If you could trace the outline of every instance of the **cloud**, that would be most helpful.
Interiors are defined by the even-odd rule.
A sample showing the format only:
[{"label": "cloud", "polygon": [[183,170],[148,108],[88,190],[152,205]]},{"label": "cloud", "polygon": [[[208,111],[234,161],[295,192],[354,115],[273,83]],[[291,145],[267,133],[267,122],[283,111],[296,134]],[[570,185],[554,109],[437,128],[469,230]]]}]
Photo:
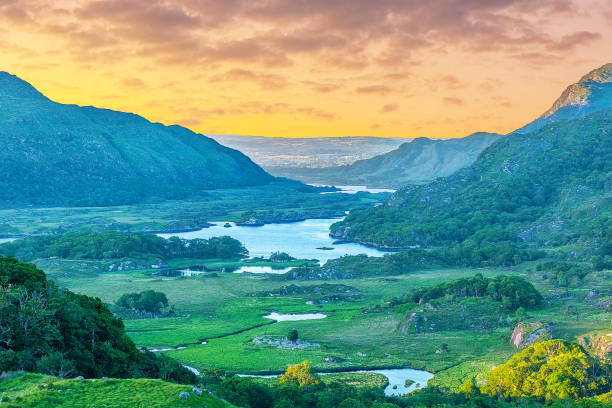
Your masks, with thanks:
[{"label": "cloud", "polygon": [[447,97],[444,97],[443,100],[445,103],[453,105],[463,105],[464,103],[465,102],[461,99],[455,96],[451,96]]},{"label": "cloud", "polygon": [[555,40],[533,17],[573,13],[575,6],[571,0],[468,0],[460,1],[438,0],[378,0],[311,0],[307,2],[288,0],[84,0],[77,2],[61,2],[62,7],[40,0],[4,0],[0,5],[3,18],[14,22],[28,21],[42,31],[52,32],[78,47],[83,58],[107,58],[109,46],[117,57],[136,55],[154,58],[163,63],[181,64],[252,61],[266,67],[289,67],[302,55],[317,55],[320,62],[339,69],[361,70],[374,63],[390,67],[412,63],[422,50],[432,48],[459,47],[476,52],[491,52],[504,53],[510,58],[523,51],[526,46],[539,48],[530,52],[567,52],[600,38],[600,34],[586,31],[566,32]]},{"label": "cloud", "polygon": [[602,34],[594,32],[580,31],[567,35],[563,36],[559,41],[551,43],[547,48],[552,51],[559,51],[563,52],[572,51],[579,46],[586,45],[594,41],[602,38]]},{"label": "cloud", "polygon": [[246,69],[237,68],[235,69],[229,70],[222,74],[213,75],[209,80],[209,82],[214,83],[221,81],[225,82],[248,81],[256,83],[260,85],[261,89],[281,89],[287,87],[287,79],[281,75],[258,72]]},{"label": "cloud", "polygon": [[387,104],[382,107],[381,112],[386,113],[388,113],[396,111],[398,108],[399,107],[398,104]]},{"label": "cloud", "polygon": [[132,77],[128,77],[130,78],[126,78],[121,81],[120,82],[124,85],[131,88],[138,89],[143,89],[147,87],[147,84],[142,80],[138,78]]},{"label": "cloud", "polygon": [[393,91],[390,87],[383,85],[370,85],[368,86],[360,87],[356,88],[356,92],[358,93],[365,94],[374,94],[385,95]]}]

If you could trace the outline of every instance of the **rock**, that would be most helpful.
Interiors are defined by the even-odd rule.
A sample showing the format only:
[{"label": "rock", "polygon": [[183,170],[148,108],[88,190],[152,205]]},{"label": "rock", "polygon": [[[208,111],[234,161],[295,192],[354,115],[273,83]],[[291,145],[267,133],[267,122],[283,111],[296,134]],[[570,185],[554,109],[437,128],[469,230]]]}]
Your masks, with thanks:
[{"label": "rock", "polygon": [[612,359],[612,333],[608,333],[610,334],[600,336],[593,341],[593,348],[595,351],[596,355],[602,359],[608,360]]},{"label": "rock", "polygon": [[587,295],[587,298],[593,298],[597,296],[598,294],[598,290],[596,289],[592,290],[590,290]]},{"label": "rock", "polygon": [[184,391],[180,393],[179,396],[180,399],[186,399],[190,397],[190,394],[188,392]]},{"label": "rock", "polygon": [[78,376],[73,379],[75,380],[84,380],[84,377],[82,376]]},{"label": "rock", "polygon": [[192,391],[196,396],[202,396],[202,391],[197,388],[193,388]]},{"label": "rock", "polygon": [[102,379],[100,380],[106,380],[109,378],[104,376],[100,378]]},{"label": "rock", "polygon": [[553,338],[552,332],[552,328],[550,325],[539,322],[531,323],[524,323],[522,322],[516,325],[510,338],[510,344],[511,344],[518,348],[524,348],[538,342],[549,340]]}]

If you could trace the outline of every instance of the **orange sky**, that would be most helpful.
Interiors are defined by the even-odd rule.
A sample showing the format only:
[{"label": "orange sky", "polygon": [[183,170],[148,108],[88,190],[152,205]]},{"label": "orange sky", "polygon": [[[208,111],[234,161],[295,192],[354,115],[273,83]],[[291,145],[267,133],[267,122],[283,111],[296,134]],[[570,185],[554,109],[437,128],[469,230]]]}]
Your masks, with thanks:
[{"label": "orange sky", "polygon": [[21,77],[58,102],[90,105],[138,113],[151,120],[169,124],[178,123],[200,132],[293,137],[367,135],[386,137],[461,137],[476,131],[509,132],[542,114],[567,85],[592,69],[612,61],[612,3],[608,0],[185,0],[0,0],[0,68]]}]

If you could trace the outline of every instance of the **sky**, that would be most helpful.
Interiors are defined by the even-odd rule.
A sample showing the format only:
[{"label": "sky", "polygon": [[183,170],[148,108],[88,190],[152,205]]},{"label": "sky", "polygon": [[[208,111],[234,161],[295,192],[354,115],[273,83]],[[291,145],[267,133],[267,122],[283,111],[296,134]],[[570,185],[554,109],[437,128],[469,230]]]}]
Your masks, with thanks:
[{"label": "sky", "polygon": [[612,0],[134,0],[0,0],[0,68],[24,79],[56,102],[89,105],[136,113],[152,121],[186,126],[197,132],[292,137],[354,136],[451,138],[465,136],[476,131],[509,132],[533,120],[549,108],[565,87],[591,70],[612,61]]}]

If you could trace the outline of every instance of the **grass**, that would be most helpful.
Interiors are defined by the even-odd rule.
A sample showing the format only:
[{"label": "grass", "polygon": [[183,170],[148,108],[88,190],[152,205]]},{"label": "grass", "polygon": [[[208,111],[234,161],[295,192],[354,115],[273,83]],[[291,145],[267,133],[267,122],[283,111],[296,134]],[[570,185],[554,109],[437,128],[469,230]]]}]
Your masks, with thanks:
[{"label": "grass", "polygon": [[[577,288],[556,288],[535,273],[535,264],[524,264],[514,268],[459,268],[421,271],[399,276],[343,280],[335,282],[299,281],[281,281],[260,276],[220,273],[217,278],[205,278],[201,276],[152,278],[144,271],[115,272],[84,275],[76,270],[56,270],[50,275],[61,284],[75,291],[100,297],[105,302],[112,303],[123,293],[151,289],[164,292],[181,317],[125,321],[127,332],[138,345],[152,348],[186,346],[166,353],[182,362],[203,371],[254,374],[283,372],[288,365],[309,359],[318,371],[396,367],[421,368],[436,372],[431,384],[456,390],[466,379],[482,380],[487,371],[508,359],[517,350],[508,343],[514,324],[486,331],[441,329],[416,335],[401,335],[397,329],[409,305],[365,313],[373,306],[417,288],[479,273],[489,277],[501,274],[519,275],[531,280],[545,297],[545,304],[538,310],[528,311],[527,320],[542,321],[552,324],[557,337],[573,340],[580,336],[610,327],[610,315],[598,306],[605,294],[612,293],[612,276],[605,274],[594,275]],[[307,304],[310,295],[284,296],[253,296],[290,284],[309,286],[323,283],[339,283],[359,289],[363,297],[356,301],[319,305]],[[292,329],[297,330],[301,339],[321,347],[299,350],[278,348],[252,342],[256,336],[283,337]],[[282,313],[321,312],[329,317],[319,320],[274,323],[262,317],[273,310]],[[450,352],[443,354],[434,353],[445,342]],[[598,297],[586,300],[590,289],[598,289]],[[199,344],[204,338],[208,344]]]},{"label": "grass", "polygon": [[[231,408],[232,405],[213,396],[204,391],[203,395],[198,397],[192,391],[193,387],[165,382],[160,380],[143,379],[69,380],[37,374],[21,373],[0,382],[0,391],[2,395],[0,406],[15,408],[48,408],[63,407],[67,408],[114,407],[154,408],[181,407]],[[181,392],[188,392],[191,397],[184,399],[178,398]]]}]

